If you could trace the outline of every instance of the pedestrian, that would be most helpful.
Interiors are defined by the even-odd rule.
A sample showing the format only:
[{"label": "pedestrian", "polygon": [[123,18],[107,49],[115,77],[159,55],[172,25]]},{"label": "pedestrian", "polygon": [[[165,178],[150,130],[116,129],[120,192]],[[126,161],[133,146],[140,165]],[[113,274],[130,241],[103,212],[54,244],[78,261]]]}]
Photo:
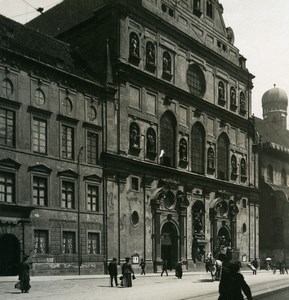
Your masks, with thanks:
[{"label": "pedestrian", "polygon": [[144,260],[145,259],[141,259],[141,263],[139,265],[141,268],[141,275],[145,275],[145,270],[146,264]]},{"label": "pedestrian", "polygon": [[182,278],[183,271],[182,268],[182,259],[180,259],[177,264],[176,269],[176,277],[180,279]]},{"label": "pedestrian", "polygon": [[283,262],[284,273],[285,275],[285,271],[287,275],[288,273],[288,271],[285,259]]},{"label": "pedestrian", "polygon": [[167,267],[167,260],[163,260],[162,265],[162,269],[161,276],[163,276],[164,271],[166,274],[166,276],[168,276]]},{"label": "pedestrian", "polygon": [[116,288],[118,286],[118,282],[117,275],[118,275],[117,268],[117,259],[115,258],[113,258],[111,262],[110,262],[108,266],[108,270],[110,277],[110,286],[113,287],[113,280],[115,283]]},{"label": "pedestrian", "polygon": [[251,264],[252,264],[252,265],[256,270],[253,270],[253,275],[257,275],[257,272],[258,266],[259,268],[257,258],[254,258],[254,259]]},{"label": "pedestrian", "polygon": [[238,263],[225,263],[223,266],[221,278],[219,285],[219,295],[220,293],[218,300],[240,300],[244,299],[242,292],[244,293],[247,298],[247,300],[252,300],[252,296],[250,288],[244,279],[243,275],[239,273],[240,265],[239,261]]},{"label": "pedestrian", "polygon": [[126,257],[125,260],[126,261],[122,266],[122,274],[123,278],[122,283],[123,281],[123,287],[132,287],[132,279],[135,279],[134,270],[133,272],[132,266],[130,262],[130,258],[128,257]]},{"label": "pedestrian", "polygon": [[15,287],[20,289],[22,293],[28,293],[31,287],[30,282],[30,274],[29,276],[30,265],[28,261],[29,256],[25,255],[24,254],[23,260],[20,265],[19,272],[19,283],[15,285]]},{"label": "pedestrian", "polygon": [[[277,270],[275,262],[273,262],[272,265],[273,274],[276,274],[276,268]],[[270,267],[270,269],[271,269],[271,268]]]}]

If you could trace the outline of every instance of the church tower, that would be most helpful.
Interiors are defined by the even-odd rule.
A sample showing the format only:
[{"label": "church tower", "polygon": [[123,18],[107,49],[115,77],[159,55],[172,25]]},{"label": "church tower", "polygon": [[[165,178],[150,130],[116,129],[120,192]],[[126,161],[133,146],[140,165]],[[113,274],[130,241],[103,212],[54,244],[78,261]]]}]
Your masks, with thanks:
[{"label": "church tower", "polygon": [[275,84],[274,83],[274,88],[271,89],[265,92],[262,98],[263,118],[263,119],[275,124],[279,126],[284,129],[286,129],[287,123],[287,114],[288,98],[286,93],[283,89],[277,88]]}]

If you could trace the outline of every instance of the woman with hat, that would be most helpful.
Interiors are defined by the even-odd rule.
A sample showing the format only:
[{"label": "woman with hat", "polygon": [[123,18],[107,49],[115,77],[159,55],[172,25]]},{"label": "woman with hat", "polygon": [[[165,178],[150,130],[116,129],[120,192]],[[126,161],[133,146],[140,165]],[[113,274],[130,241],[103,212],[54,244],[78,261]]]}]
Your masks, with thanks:
[{"label": "woman with hat", "polygon": [[132,266],[130,262],[130,258],[128,257],[126,257],[125,260],[126,261],[122,266],[123,283],[123,287],[132,287],[132,278],[134,279],[135,277],[134,272],[132,268]]}]

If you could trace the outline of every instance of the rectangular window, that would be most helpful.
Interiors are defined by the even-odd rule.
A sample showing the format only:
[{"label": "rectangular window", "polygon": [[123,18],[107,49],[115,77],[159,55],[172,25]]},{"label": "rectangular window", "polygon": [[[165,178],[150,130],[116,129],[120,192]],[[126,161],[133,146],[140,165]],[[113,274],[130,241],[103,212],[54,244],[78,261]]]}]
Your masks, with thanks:
[{"label": "rectangular window", "polygon": [[88,233],[88,254],[100,254],[100,234],[98,233]]},{"label": "rectangular window", "polygon": [[87,188],[87,209],[90,211],[94,211],[99,212],[100,209],[99,204],[99,188],[98,186],[88,185]]},{"label": "rectangular window", "polygon": [[0,202],[15,203],[15,178],[14,174],[4,173],[0,173]]},{"label": "rectangular window", "polygon": [[98,134],[91,132],[87,132],[87,162],[90,164],[97,164],[98,162]]},{"label": "rectangular window", "polygon": [[62,125],[62,157],[68,159],[74,159],[74,129],[65,125]]},{"label": "rectangular window", "polygon": [[139,191],[139,178],[135,177],[131,177],[131,189],[135,191]]},{"label": "rectangular window", "polygon": [[75,232],[67,231],[63,231],[63,244],[62,253],[67,254],[75,254],[76,252],[76,237]]},{"label": "rectangular window", "polygon": [[15,145],[15,113],[12,111],[5,109],[0,108],[0,144],[14,147]]},{"label": "rectangular window", "polygon": [[49,253],[48,252],[48,231],[46,230],[34,230],[34,253],[43,254]]},{"label": "rectangular window", "polygon": [[47,150],[47,124],[45,120],[37,119],[38,118],[33,118],[33,151],[38,153],[45,154],[46,154]]},{"label": "rectangular window", "polygon": [[62,184],[62,208],[67,208],[74,209],[75,207],[74,203],[75,201],[74,184],[73,182],[63,181]]},{"label": "rectangular window", "polygon": [[37,176],[33,177],[33,203],[36,205],[48,206],[47,187],[47,178],[41,177],[35,177]]}]

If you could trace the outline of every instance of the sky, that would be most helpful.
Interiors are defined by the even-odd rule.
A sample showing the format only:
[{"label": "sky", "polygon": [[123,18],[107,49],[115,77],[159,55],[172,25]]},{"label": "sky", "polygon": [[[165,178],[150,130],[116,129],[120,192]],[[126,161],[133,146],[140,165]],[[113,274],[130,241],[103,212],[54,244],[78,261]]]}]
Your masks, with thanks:
[{"label": "sky", "polygon": [[[247,59],[246,65],[248,69],[255,77],[253,81],[254,87],[252,93],[252,108],[255,115],[262,118],[262,109],[261,100],[264,93],[276,84],[276,87],[282,88],[289,96],[289,20],[288,16],[289,6],[289,1],[283,0],[218,0],[224,6],[224,12],[223,16],[226,27],[230,27],[234,30],[235,40],[234,45],[239,49],[241,54]],[[0,13],[21,23],[25,23],[39,14],[34,8],[43,7],[46,11],[63,0],[0,0]]]}]

